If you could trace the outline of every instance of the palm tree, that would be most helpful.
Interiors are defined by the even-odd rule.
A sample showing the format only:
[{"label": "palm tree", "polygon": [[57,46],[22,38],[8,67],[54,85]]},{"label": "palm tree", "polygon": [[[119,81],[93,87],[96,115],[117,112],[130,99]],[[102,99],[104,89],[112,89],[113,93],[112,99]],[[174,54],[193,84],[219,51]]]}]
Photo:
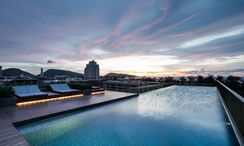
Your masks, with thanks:
[{"label": "palm tree", "polygon": [[219,75],[218,75],[216,79],[217,80],[223,83],[224,81],[224,77]]},{"label": "palm tree", "polygon": [[184,77],[180,77],[180,82],[182,82],[182,83],[186,82],[186,78],[183,76]]},{"label": "palm tree", "polygon": [[204,81],[204,80],[203,76],[200,76],[200,74],[197,78],[197,82],[199,83],[203,83]]},{"label": "palm tree", "polygon": [[169,77],[171,76],[167,77],[164,78],[165,82],[173,82],[174,81],[173,77]]},{"label": "palm tree", "polygon": [[190,77],[187,77],[189,82],[194,82],[196,78],[197,77],[192,76],[188,76]]},{"label": "palm tree", "polygon": [[212,84],[216,81],[215,80],[213,76],[214,75],[207,75],[209,76],[205,78],[204,81],[205,83]]},{"label": "palm tree", "polygon": [[231,76],[228,76],[225,82],[226,85],[231,88],[237,88],[241,86],[240,77],[229,75]]}]

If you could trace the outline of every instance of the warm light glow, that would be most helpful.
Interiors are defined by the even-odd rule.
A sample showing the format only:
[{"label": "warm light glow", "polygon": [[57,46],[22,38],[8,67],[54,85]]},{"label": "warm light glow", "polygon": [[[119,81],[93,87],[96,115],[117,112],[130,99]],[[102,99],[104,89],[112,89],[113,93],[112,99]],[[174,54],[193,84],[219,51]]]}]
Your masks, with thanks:
[{"label": "warm light glow", "polygon": [[93,95],[100,94],[104,94],[104,92],[103,91],[100,91],[91,93]]},{"label": "warm light glow", "polygon": [[45,99],[44,99],[33,101],[22,102],[15,104],[18,106],[24,106],[36,104],[48,102],[53,101],[63,100],[67,99],[76,98],[84,96],[84,94],[75,94],[77,95],[72,95],[60,97]]},{"label": "warm light glow", "polygon": [[141,76],[159,76],[168,71],[168,67],[163,67],[171,65],[170,66],[179,64],[187,61],[187,59],[181,59],[181,60],[177,57],[176,56],[164,55],[133,55],[129,56],[121,57],[116,57],[98,60],[97,61],[102,68],[101,69],[101,74],[106,74],[108,69],[110,71],[108,72],[124,73],[131,74]]}]

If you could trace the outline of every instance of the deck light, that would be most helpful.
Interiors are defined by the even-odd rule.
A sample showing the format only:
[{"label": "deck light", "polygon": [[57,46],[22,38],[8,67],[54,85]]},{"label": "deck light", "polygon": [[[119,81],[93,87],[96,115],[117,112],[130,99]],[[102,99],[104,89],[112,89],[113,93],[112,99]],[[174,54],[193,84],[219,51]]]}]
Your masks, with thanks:
[{"label": "deck light", "polygon": [[22,102],[15,104],[18,106],[24,106],[36,104],[48,102],[52,101],[63,100],[74,98],[76,98],[84,96],[84,94],[76,94],[78,95],[73,95],[58,97],[54,98],[44,99],[33,101]]}]

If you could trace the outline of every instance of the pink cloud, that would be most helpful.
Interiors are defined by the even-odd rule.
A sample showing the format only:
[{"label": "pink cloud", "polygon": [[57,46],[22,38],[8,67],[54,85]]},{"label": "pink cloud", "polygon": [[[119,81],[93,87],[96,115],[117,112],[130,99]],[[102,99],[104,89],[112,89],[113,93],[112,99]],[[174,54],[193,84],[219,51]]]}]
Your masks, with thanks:
[{"label": "pink cloud", "polygon": [[109,48],[113,48],[117,47],[124,42],[130,38],[141,32],[151,28],[152,27],[161,22],[166,18],[169,13],[170,9],[169,1],[165,1],[164,6],[163,4],[161,8],[162,14],[162,15],[154,20],[140,27],[138,27],[132,31],[120,37],[110,45],[109,44]]},{"label": "pink cloud", "polygon": [[148,1],[146,0],[144,2],[140,1],[141,2],[137,2],[132,6],[131,6],[127,12],[123,15],[121,20],[119,22],[117,26],[111,33],[100,38],[96,40],[92,43],[93,45],[93,47],[99,46],[107,42],[112,38],[117,35],[121,33],[127,24],[129,21],[130,23],[131,18],[136,17],[134,16],[138,15],[145,5],[144,4]]}]

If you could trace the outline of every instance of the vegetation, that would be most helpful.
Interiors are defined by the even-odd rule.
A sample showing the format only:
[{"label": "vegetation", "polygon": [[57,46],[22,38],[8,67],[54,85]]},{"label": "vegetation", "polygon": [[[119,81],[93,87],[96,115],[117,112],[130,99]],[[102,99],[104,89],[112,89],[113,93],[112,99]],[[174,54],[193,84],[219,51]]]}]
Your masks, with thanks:
[{"label": "vegetation", "polygon": [[126,78],[137,77],[134,75],[125,74],[117,73],[109,73],[105,75],[104,78],[114,80],[122,79]]},{"label": "vegetation", "polygon": [[76,77],[78,78],[83,77],[83,74],[78,73],[70,71],[64,70],[52,69],[50,69],[44,72],[44,76],[50,78],[54,78],[56,76],[65,76],[73,78],[77,78]]},{"label": "vegetation", "polygon": [[0,86],[0,98],[3,98],[12,97],[14,94],[15,93],[13,88],[10,86]]},{"label": "vegetation", "polygon": [[2,75],[5,76],[12,76],[17,77],[21,76],[30,77],[34,77],[34,75],[25,71],[15,68],[11,68],[3,70]]},{"label": "vegetation", "polygon": [[204,81],[204,77],[202,76],[198,76],[197,79],[198,84],[199,83],[203,83]]},{"label": "vegetation", "polygon": [[208,76],[204,79],[205,84],[206,83],[214,83],[215,81],[214,77],[212,76],[214,75],[210,75]]},{"label": "vegetation", "polygon": [[180,77],[180,82],[186,82],[187,81],[185,77]]},{"label": "vegetation", "polygon": [[244,97],[244,81],[241,81],[241,78],[236,76],[229,76],[224,80],[221,82],[223,83],[230,88],[239,94],[243,97]]},{"label": "vegetation", "polygon": [[185,84],[200,85],[214,85],[215,81],[215,78],[211,75],[210,75],[206,77],[201,76],[197,76],[196,78],[196,76],[180,77],[177,79],[178,78],[170,77],[171,76],[165,77],[160,79],[161,82],[164,82],[169,83],[167,82],[174,83]]},{"label": "vegetation", "polygon": [[170,77],[165,77],[164,80],[166,82],[174,82],[175,81],[174,78],[169,76]]},{"label": "vegetation", "polygon": [[100,86],[100,87],[104,84],[100,81],[90,81],[85,84],[89,84],[91,86]]},{"label": "vegetation", "polygon": [[38,85],[41,91],[52,91],[50,85],[48,84],[40,84]]},{"label": "vegetation", "polygon": [[141,80],[147,82],[155,82],[155,79],[154,79],[150,77],[142,77]]},{"label": "vegetation", "polygon": [[224,77],[222,76],[217,76],[216,80],[217,80],[223,83],[224,81]]},{"label": "vegetation", "polygon": [[69,86],[73,89],[85,90],[86,89],[91,89],[91,85],[87,83],[70,83]]}]

